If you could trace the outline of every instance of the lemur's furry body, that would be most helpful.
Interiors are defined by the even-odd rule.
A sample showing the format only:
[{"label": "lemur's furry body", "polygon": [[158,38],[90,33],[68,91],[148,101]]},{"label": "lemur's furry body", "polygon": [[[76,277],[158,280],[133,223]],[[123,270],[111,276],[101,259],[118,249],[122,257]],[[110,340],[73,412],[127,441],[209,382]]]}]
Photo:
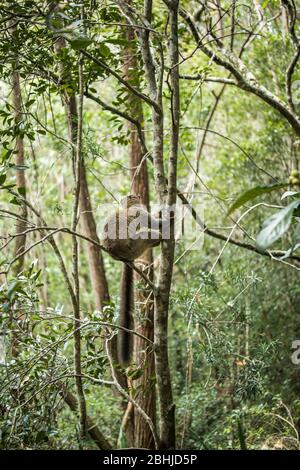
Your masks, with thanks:
[{"label": "lemur's furry body", "polygon": [[[122,207],[111,216],[107,220],[104,227],[104,235],[102,239],[102,244],[113,258],[123,261],[124,265],[121,282],[119,322],[121,327],[128,329],[133,329],[134,296],[133,273],[132,268],[125,263],[132,262],[143,254],[146,249],[156,246],[160,243],[159,220],[153,218],[143,205],[140,202],[140,198],[136,196],[131,195],[123,199],[121,203]],[[132,334],[120,329],[118,333],[118,354],[119,360],[122,365],[126,365],[130,360],[132,349]]]}]

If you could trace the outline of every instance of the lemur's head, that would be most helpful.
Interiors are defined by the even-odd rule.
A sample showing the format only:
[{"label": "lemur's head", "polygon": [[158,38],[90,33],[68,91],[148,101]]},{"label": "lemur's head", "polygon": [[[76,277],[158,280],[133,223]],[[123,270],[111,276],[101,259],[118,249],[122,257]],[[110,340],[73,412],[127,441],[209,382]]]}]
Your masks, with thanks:
[{"label": "lemur's head", "polygon": [[122,199],[120,203],[123,208],[127,209],[132,206],[139,205],[141,204],[141,200],[140,196],[132,195],[128,195]]}]

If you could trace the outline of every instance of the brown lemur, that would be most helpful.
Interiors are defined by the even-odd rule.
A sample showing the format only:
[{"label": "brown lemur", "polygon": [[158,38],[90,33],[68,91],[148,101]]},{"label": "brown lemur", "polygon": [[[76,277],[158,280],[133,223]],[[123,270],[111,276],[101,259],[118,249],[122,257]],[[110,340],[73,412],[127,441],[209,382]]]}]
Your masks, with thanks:
[{"label": "brown lemur", "polygon": [[121,208],[118,210],[106,220],[101,240],[103,246],[113,258],[124,262],[120,292],[119,326],[123,327],[118,331],[118,358],[121,364],[125,366],[130,362],[133,342],[132,333],[125,331],[122,328],[133,330],[134,296],[134,288],[133,269],[125,262],[132,262],[138,258],[148,249],[158,245],[161,242],[160,219],[154,218],[141,203],[140,197],[134,195],[130,195],[121,200]]}]

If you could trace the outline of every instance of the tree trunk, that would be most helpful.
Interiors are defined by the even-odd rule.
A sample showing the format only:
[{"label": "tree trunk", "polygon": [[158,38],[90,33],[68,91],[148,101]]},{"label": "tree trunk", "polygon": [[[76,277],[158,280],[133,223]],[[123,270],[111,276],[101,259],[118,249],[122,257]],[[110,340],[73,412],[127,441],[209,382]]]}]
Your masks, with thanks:
[{"label": "tree trunk", "polygon": [[[12,74],[12,100],[14,109],[15,125],[17,129],[22,121],[22,101],[20,81],[19,73],[17,69],[18,65],[18,61],[16,60]],[[15,148],[16,152],[16,166],[24,166],[25,162],[24,153],[24,137],[19,134],[20,129],[18,129],[18,134],[16,138],[16,144]],[[23,203],[19,212],[21,220],[16,221],[16,234],[23,233],[27,227],[26,218],[27,220],[27,206]],[[23,195],[25,196],[26,187],[25,172],[23,168],[16,168],[16,187],[19,192],[21,190]],[[26,235],[16,236],[15,243],[14,256],[17,256],[24,251],[26,242]],[[19,257],[14,266],[14,274],[16,275],[22,271],[24,263],[24,255]]]},{"label": "tree trunk", "polygon": [[[135,336],[134,343],[134,361],[137,367],[143,367],[143,375],[134,382],[134,386],[139,388],[140,392],[137,401],[155,425],[156,407],[154,375],[155,377],[154,356],[153,350],[147,350],[149,343],[145,342],[142,338]],[[133,193],[141,196],[143,204],[149,209],[149,201],[148,178],[147,169],[145,159],[138,174],[134,176],[135,169],[142,161],[143,155],[139,141],[136,132],[132,131],[131,136],[130,163],[132,168],[133,178]],[[143,288],[136,291],[136,305],[140,305],[139,314],[139,320],[135,320],[135,330],[139,333],[152,341],[154,340],[154,304],[153,293],[144,285]],[[135,413],[134,418],[134,447],[154,449],[154,444],[153,436],[148,425],[139,413]],[[149,267],[147,274],[150,279],[153,280],[153,269],[152,265],[153,261],[152,250],[147,250],[137,262]],[[138,283],[144,284],[139,276],[135,273],[135,278]],[[141,104],[139,101],[140,109],[140,115],[142,120],[142,111]]]},{"label": "tree trunk", "polygon": [[[155,425],[156,408],[154,376],[155,376],[154,359],[153,351],[147,351],[148,342],[137,336],[134,336],[134,362],[136,366],[143,368],[143,375],[134,381],[133,386],[139,389],[139,395],[135,398],[139,404]],[[140,196],[143,204],[149,209],[149,187],[146,158],[143,160],[143,153],[136,129],[132,123],[128,123],[130,134],[129,163],[131,168],[132,188],[132,193]],[[135,317],[135,329],[137,332],[153,341],[154,337],[154,331],[153,327],[154,317],[154,302],[153,295],[141,280],[140,276],[135,273],[135,281],[143,284],[143,288],[136,291],[136,305],[140,305],[138,319]],[[134,413],[134,409],[131,413],[132,427],[134,433],[132,443],[136,447],[154,449],[154,443],[153,436],[149,427],[140,413]],[[128,41],[128,45],[125,52],[124,63],[124,73],[126,80],[130,82],[139,66],[135,44],[136,37],[132,28],[128,28],[126,35]],[[143,113],[141,101],[134,95],[130,93],[128,104],[131,114],[143,125]],[[136,262],[145,266],[150,266],[148,274],[149,278],[153,280],[153,269],[151,265],[153,261],[152,250],[147,250]],[[130,0],[126,1],[130,4]]]},{"label": "tree trunk", "polygon": [[[22,98],[20,82],[20,76],[18,70],[18,58],[13,65],[12,78],[12,99],[14,110],[14,121],[17,132],[15,145],[16,157],[15,163],[19,166],[16,170],[16,185],[17,191],[20,191],[23,196],[26,196],[26,190],[25,169],[20,166],[24,166],[25,161],[24,150],[24,138],[22,134],[20,134],[20,124],[22,120]],[[26,204],[22,204],[18,212],[20,218],[16,222],[16,235],[23,233],[27,227],[27,208]],[[26,233],[15,237],[14,258],[24,252],[26,241]],[[17,356],[19,351],[19,347],[20,334],[16,323],[16,330],[12,333],[11,342],[11,352],[13,357]],[[13,273],[16,277],[23,269],[24,263],[24,255],[20,255],[13,266]],[[18,306],[16,306],[14,322],[22,320],[23,315],[22,310],[18,310]]]}]

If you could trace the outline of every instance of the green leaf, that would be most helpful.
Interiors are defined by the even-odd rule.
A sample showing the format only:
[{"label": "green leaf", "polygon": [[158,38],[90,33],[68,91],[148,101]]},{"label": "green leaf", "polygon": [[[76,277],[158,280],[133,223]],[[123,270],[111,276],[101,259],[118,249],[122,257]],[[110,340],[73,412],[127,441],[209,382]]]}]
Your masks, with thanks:
[{"label": "green leaf", "polygon": [[21,206],[22,204],[20,200],[15,197],[9,201],[10,203],[16,205]]},{"label": "green leaf", "polygon": [[25,103],[25,107],[28,108],[33,104],[35,103],[35,99],[31,99],[29,100]]},{"label": "green leaf", "polygon": [[20,195],[25,197],[26,193],[26,188],[24,187],[21,187],[17,188],[17,190]]},{"label": "green leaf", "polygon": [[39,270],[32,275],[31,277],[33,280],[37,280],[39,276],[41,273],[41,269]]},{"label": "green leaf", "polygon": [[285,187],[287,186],[287,183],[275,183],[277,184],[270,185],[258,186],[246,191],[240,195],[236,201],[232,204],[227,213],[227,215],[231,214],[232,212],[247,202],[254,199],[258,196],[262,194],[268,193]]},{"label": "green leaf", "polygon": [[14,292],[20,292],[21,286],[21,282],[18,280],[14,280],[9,286],[8,291],[8,295],[9,299],[11,299]]},{"label": "green leaf", "polygon": [[298,199],[267,219],[264,223],[262,229],[257,236],[256,242],[257,248],[263,251],[269,247],[285,233],[288,229],[291,223],[293,215],[294,209],[296,209],[300,203],[300,200]]},{"label": "green leaf", "polygon": [[0,177],[0,186],[3,185],[4,181],[5,183],[6,178],[6,174],[1,174]]},{"label": "green leaf", "polygon": [[84,49],[93,42],[92,40],[87,37],[83,36],[80,37],[72,39],[69,40],[70,43],[72,48],[76,50]]},{"label": "green leaf", "polygon": [[102,56],[106,58],[110,55],[111,52],[109,47],[105,44],[104,43],[100,43],[99,46],[99,51],[101,55]]},{"label": "green leaf", "polygon": [[128,39],[116,38],[110,38],[106,40],[106,43],[110,43],[110,44],[126,46],[130,45],[130,41],[126,40]]}]

